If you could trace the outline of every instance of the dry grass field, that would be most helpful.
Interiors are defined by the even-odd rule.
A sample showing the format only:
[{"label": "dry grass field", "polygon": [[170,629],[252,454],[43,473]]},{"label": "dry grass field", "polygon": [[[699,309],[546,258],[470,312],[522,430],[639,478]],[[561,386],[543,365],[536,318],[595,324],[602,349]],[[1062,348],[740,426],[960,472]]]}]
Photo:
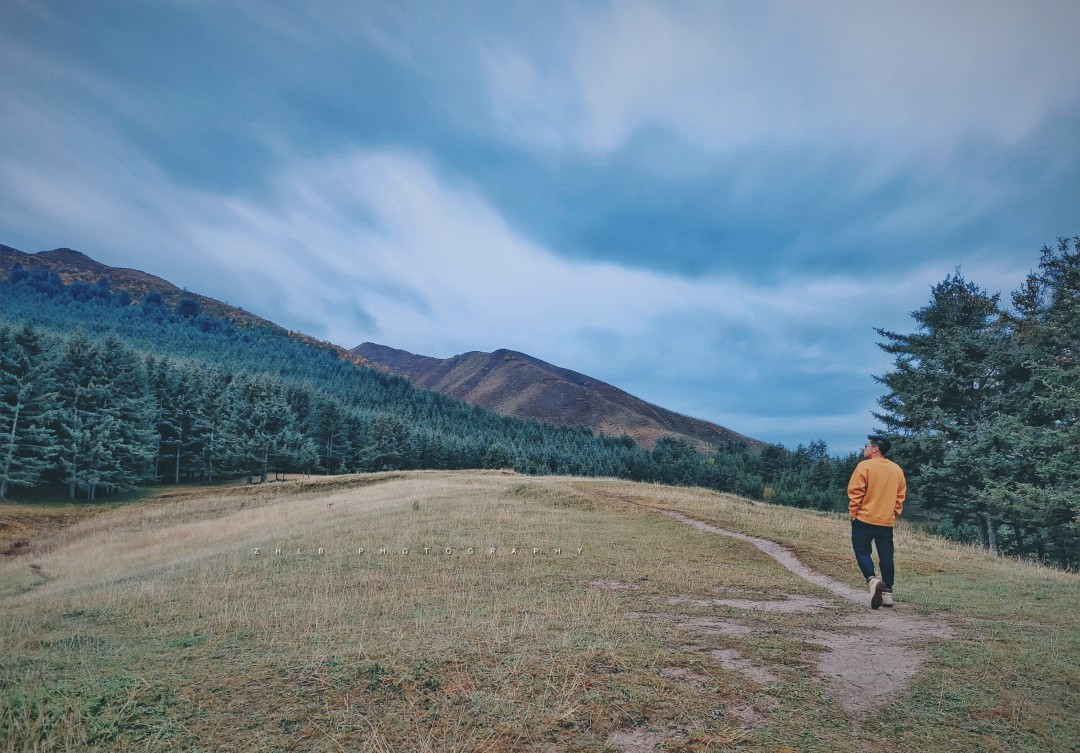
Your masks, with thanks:
[{"label": "dry grass field", "polygon": [[[410,472],[300,480],[262,486],[175,490],[133,503],[96,509],[0,505],[0,534],[23,542],[0,560],[0,751],[751,751],[1057,751],[1080,751],[1080,576],[984,555],[898,527],[897,608],[877,611],[844,595],[861,586],[841,517],[776,507],[711,492],[595,479],[527,477],[497,472]],[[813,571],[811,583],[748,539],[722,535],[709,527],[759,538]]]}]

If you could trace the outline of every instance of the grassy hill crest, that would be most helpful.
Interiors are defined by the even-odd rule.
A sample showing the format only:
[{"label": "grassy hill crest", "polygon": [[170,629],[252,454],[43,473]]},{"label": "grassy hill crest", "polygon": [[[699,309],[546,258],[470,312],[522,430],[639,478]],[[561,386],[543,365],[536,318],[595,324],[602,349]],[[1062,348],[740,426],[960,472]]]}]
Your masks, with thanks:
[{"label": "grassy hill crest", "polygon": [[[422,471],[298,480],[263,487],[187,488],[105,511],[37,539],[0,565],[2,616],[0,750],[31,750],[469,750],[859,751],[882,739],[897,751],[1070,751],[1080,729],[1072,702],[1080,673],[1080,577],[999,558],[899,528],[897,608],[875,612],[841,594],[859,586],[842,516],[781,508],[704,490],[571,477],[528,477],[511,473]],[[884,694],[858,667],[886,643],[919,662]],[[751,541],[692,527],[674,516],[771,543],[839,587],[831,590],[797,576]]]}]

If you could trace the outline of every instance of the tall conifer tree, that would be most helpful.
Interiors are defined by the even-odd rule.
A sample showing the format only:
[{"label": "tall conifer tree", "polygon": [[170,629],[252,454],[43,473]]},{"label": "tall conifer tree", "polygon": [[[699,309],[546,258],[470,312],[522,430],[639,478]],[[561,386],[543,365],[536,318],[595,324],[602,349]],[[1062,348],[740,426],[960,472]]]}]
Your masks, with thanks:
[{"label": "tall conifer tree", "polygon": [[884,412],[874,414],[892,432],[900,434],[904,440],[897,443],[896,455],[907,470],[917,497],[926,507],[947,512],[956,524],[977,524],[984,546],[997,552],[997,513],[985,492],[986,481],[991,470],[981,448],[993,431],[1001,400],[1003,355],[1008,348],[996,294],[992,296],[957,272],[932,288],[930,304],[912,313],[919,331],[906,335],[877,329],[877,333],[888,341],[880,346],[894,357],[895,370],[877,379],[889,390],[878,401]]},{"label": "tall conifer tree", "polygon": [[1013,293],[1014,314],[1010,319],[1017,351],[1021,355],[1023,380],[1015,381],[1010,406],[1013,418],[1010,436],[1018,463],[1017,472],[992,488],[995,496],[1014,511],[1017,546],[1023,550],[1033,548],[1040,555],[1067,567],[1080,562],[1080,238],[1060,239],[1055,247],[1043,247],[1038,269],[1029,275],[1021,288]]},{"label": "tall conifer tree", "polygon": [[0,327],[0,501],[6,500],[11,486],[32,487],[40,483],[58,449],[55,434],[49,425],[54,418],[51,365],[48,356],[48,344],[44,337],[27,324],[18,330]]}]

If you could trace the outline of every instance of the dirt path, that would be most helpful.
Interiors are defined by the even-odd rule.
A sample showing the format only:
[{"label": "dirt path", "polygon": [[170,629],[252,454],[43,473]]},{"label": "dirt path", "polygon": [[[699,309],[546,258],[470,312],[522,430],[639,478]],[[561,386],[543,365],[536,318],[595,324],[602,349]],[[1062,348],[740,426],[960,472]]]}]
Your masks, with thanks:
[{"label": "dirt path", "polygon": [[[622,499],[630,504],[654,511],[701,531],[750,543],[792,573],[842,599],[865,606],[865,612],[838,618],[835,630],[804,631],[794,637],[827,649],[819,654],[817,670],[828,682],[830,691],[857,724],[861,714],[883,705],[906,689],[918,674],[929,657],[928,644],[933,639],[951,639],[956,632],[944,622],[914,615],[910,608],[901,604],[891,609],[870,610],[868,591],[844,584],[810,568],[782,546],[774,542],[721,528],[695,519],[676,511],[657,508]],[[828,609],[828,602],[800,595],[789,595],[785,600],[753,603],[755,609],[792,612]],[[770,673],[768,667],[750,667],[743,658],[728,657],[727,666],[759,681]],[[707,617],[711,622],[704,632],[742,629],[735,620],[725,621]],[[747,607],[732,600],[716,600],[717,605]],[[643,619],[664,618],[656,614],[642,614]],[[675,620],[692,629],[693,620]]]},{"label": "dirt path", "polygon": [[819,586],[842,598],[861,604],[868,603],[868,592],[864,589],[856,589],[835,580],[813,570],[804,564],[779,544],[763,539],[731,531],[697,520],[678,512],[669,510],[659,510],[664,516],[677,520],[698,530],[732,538],[750,543],[775,560],[781,565],[804,580]]}]

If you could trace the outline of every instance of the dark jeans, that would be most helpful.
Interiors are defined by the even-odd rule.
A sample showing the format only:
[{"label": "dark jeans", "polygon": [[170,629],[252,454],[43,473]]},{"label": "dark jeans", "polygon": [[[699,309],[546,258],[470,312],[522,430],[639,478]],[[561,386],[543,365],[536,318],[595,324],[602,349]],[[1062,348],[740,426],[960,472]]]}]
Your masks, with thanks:
[{"label": "dark jeans", "polygon": [[851,537],[853,550],[860,570],[867,580],[875,574],[871,545],[876,546],[880,567],[885,588],[891,591],[894,579],[893,527],[873,525],[856,519],[852,521]]}]

